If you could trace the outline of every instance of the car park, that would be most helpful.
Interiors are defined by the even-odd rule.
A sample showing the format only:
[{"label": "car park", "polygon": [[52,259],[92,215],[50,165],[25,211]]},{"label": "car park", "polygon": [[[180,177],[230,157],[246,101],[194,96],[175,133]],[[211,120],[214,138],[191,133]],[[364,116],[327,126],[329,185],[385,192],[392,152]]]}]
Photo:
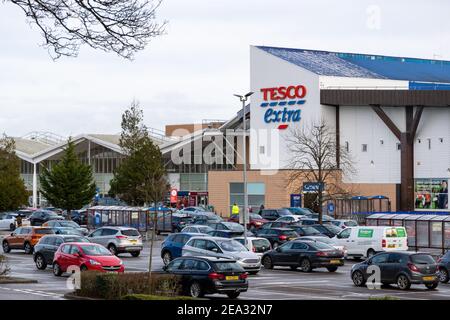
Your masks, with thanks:
[{"label": "car park", "polygon": [[375,226],[361,226],[357,227],[352,227],[344,229],[334,237],[337,244],[345,246],[347,250],[348,257],[360,258],[365,257],[370,257],[378,252],[387,251],[404,251],[408,250],[406,229],[403,227]]},{"label": "car park", "polygon": [[79,243],[84,242],[88,243],[90,241],[86,238],[81,236],[67,235],[46,235],[40,239],[38,243],[34,246],[33,259],[38,270],[42,270],[46,269],[48,265],[52,265],[53,263],[55,253],[58,249],[60,245],[64,243],[71,242],[75,242]]},{"label": "car park", "polygon": [[103,246],[95,243],[87,243],[69,242],[61,245],[56,252],[54,256],[53,267],[53,272],[55,276],[59,276],[66,272],[70,272],[70,267],[78,267],[80,271],[93,271],[106,272],[123,273],[125,268],[122,261]]},{"label": "car park", "polygon": [[317,241],[307,241],[298,239],[286,243],[264,254],[262,258],[263,266],[267,269],[272,269],[276,266],[288,266],[293,270],[299,268],[304,272],[310,272],[316,268],[325,268],[330,272],[335,272],[338,268],[340,266],[344,265],[344,256],[342,252],[327,244]]},{"label": "car park", "polygon": [[113,255],[117,255],[121,253],[130,253],[134,257],[138,257],[143,249],[142,237],[137,229],[128,227],[115,227],[112,226],[108,227],[102,227],[96,230],[89,234],[88,238],[91,242],[96,243],[102,245],[108,249]]},{"label": "car park", "polygon": [[336,226],[341,228],[344,229],[348,227],[357,227],[358,225],[357,221],[353,220],[332,220],[331,223]]},{"label": "car park", "polygon": [[260,257],[266,252],[272,249],[270,243],[267,239],[258,237],[247,237],[247,242],[245,242],[245,238],[243,237],[238,237],[233,239],[247,247],[248,250],[255,253]]},{"label": "car park", "polygon": [[[249,222],[247,225],[247,229],[253,231],[260,228],[263,225],[269,221],[265,219],[260,215],[255,213],[250,213],[249,216]],[[239,217],[238,215],[234,215],[230,217],[229,222],[234,222],[239,223]]]},{"label": "car park", "polygon": [[241,292],[246,292],[248,289],[247,272],[233,259],[212,257],[182,257],[174,260],[168,265],[163,268],[166,273],[175,275],[181,278],[182,291],[187,294],[195,298],[200,298],[207,294],[214,294],[216,293],[225,294],[230,298],[237,298]]},{"label": "car park", "polygon": [[[49,227],[54,229],[56,234],[58,229],[58,228],[62,228],[73,229],[77,231],[76,235],[77,234],[83,235],[85,236],[89,234],[89,230],[86,228],[84,228],[77,224],[76,222],[67,220],[51,220],[42,224],[43,227]],[[64,233],[62,234],[66,234],[68,233]]]},{"label": "car park", "polygon": [[313,227],[312,226],[304,225],[291,224],[287,226],[286,227],[295,231],[300,237],[305,236],[318,236],[327,237],[320,232],[320,231]]},{"label": "car park", "polygon": [[332,238],[327,237],[323,236],[303,236],[297,239],[311,241],[317,241],[322,242],[334,247],[337,250],[339,250],[343,252],[344,254],[344,259],[347,255],[347,250],[345,246],[340,245],[336,244],[335,240]]},{"label": "car park", "polygon": [[191,237],[196,236],[198,237],[207,235],[199,233],[194,233],[180,232],[182,233],[173,234],[169,235],[161,244],[161,257],[165,265],[168,265],[172,260],[182,256],[182,248]]},{"label": "car park", "polygon": [[7,230],[14,231],[16,227],[16,221],[17,213],[8,212],[6,213],[0,214],[0,230]]},{"label": "car park", "polygon": [[236,259],[237,263],[247,271],[252,274],[256,274],[261,269],[260,257],[253,252],[250,252],[247,248],[240,243],[232,239],[211,237],[192,237],[185,245],[182,249],[182,256],[204,256]]},{"label": "car park", "polygon": [[209,232],[215,230],[213,229],[209,226],[205,225],[189,225],[184,228],[183,228],[181,232],[184,233],[200,233],[205,234]]},{"label": "car park", "polygon": [[288,228],[272,228],[268,229],[263,229],[258,232],[257,236],[260,237],[267,239],[270,243],[273,248],[275,248],[291,240],[298,238],[298,234],[293,230]]},{"label": "car park", "polygon": [[65,220],[64,217],[63,217],[52,211],[48,210],[36,210],[30,217],[30,222],[31,226],[39,226],[48,221],[53,220]]},{"label": "car park", "polygon": [[439,278],[440,282],[444,283],[448,283],[450,279],[450,251],[447,251],[445,254],[438,259],[439,274]]},{"label": "car park", "polygon": [[193,222],[193,218],[190,216],[186,214],[172,214],[172,232],[181,232],[182,229]]},{"label": "car park", "polygon": [[274,221],[281,217],[286,216],[291,216],[293,215],[289,210],[285,209],[262,209],[260,213],[261,217],[266,220],[273,221]]},{"label": "car park", "polygon": [[50,234],[54,234],[53,230],[49,228],[37,227],[19,227],[13,232],[8,236],[3,239],[2,245],[4,253],[9,253],[12,249],[24,250],[26,254],[32,254],[34,247],[43,236]]},{"label": "car park", "polygon": [[400,290],[408,290],[412,284],[424,284],[429,289],[435,289],[439,283],[438,266],[435,260],[430,254],[424,253],[401,251],[403,252],[387,252],[376,254],[363,262],[353,265],[350,273],[353,283],[357,286],[364,286],[372,272],[367,270],[372,266],[379,267],[381,284],[396,284]]}]

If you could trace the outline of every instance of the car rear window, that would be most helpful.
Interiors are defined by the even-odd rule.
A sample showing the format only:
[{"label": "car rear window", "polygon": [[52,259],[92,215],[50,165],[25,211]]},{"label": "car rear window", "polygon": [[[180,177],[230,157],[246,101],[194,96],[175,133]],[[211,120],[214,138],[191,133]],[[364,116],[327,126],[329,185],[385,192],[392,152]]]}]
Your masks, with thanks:
[{"label": "car rear window", "polygon": [[320,234],[320,232],[316,229],[312,227],[308,226],[306,226],[299,229],[301,230],[306,234],[304,235],[309,235]]},{"label": "car rear window", "polygon": [[235,262],[218,262],[214,263],[215,270],[220,272],[233,271],[239,271],[244,272],[244,269],[239,265]]},{"label": "car rear window", "polygon": [[282,234],[288,237],[298,237],[298,234],[294,231],[283,231]]},{"label": "car rear window", "polygon": [[90,242],[89,240],[83,237],[67,237],[63,239],[65,240],[63,241],[68,242],[78,242],[76,243]]},{"label": "car rear window", "polygon": [[122,230],[121,233],[126,236],[140,236],[140,234],[137,230],[133,229],[125,229],[127,230]]},{"label": "car rear window", "polygon": [[427,254],[416,254],[411,256],[411,261],[415,264],[434,264],[436,263],[434,259],[431,255]]},{"label": "car rear window", "polygon": [[51,229],[35,229],[35,234],[54,234],[54,231]]},{"label": "car rear window", "polygon": [[266,239],[256,239],[251,241],[256,250],[264,248],[270,248],[270,242]]}]

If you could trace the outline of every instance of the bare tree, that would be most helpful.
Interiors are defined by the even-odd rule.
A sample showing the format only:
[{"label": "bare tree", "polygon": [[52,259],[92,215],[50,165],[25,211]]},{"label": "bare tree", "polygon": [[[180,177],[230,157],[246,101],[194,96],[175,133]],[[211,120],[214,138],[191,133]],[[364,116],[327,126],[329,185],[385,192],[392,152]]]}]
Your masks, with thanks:
[{"label": "bare tree", "polygon": [[323,119],[319,121],[307,124],[301,128],[295,128],[291,129],[286,137],[290,158],[288,166],[293,171],[290,171],[288,180],[290,185],[297,185],[301,182],[313,182],[317,183],[321,186],[317,191],[317,199],[319,218],[319,223],[322,224],[322,206],[326,201],[340,197],[348,196],[352,191],[344,187],[342,180],[343,175],[350,175],[355,174],[354,163],[348,151],[337,144],[335,133]]},{"label": "bare tree", "polygon": [[160,6],[162,0],[155,1],[151,0],[2,0],[19,6],[24,12],[30,23],[37,26],[45,40],[44,45],[49,51],[51,56],[56,59],[62,56],[77,56],[81,45],[85,44],[95,49],[100,49],[107,52],[114,52],[127,59],[132,59],[135,52],[143,49],[152,37],[160,36],[163,32],[166,22],[159,23],[155,22],[156,9]]}]

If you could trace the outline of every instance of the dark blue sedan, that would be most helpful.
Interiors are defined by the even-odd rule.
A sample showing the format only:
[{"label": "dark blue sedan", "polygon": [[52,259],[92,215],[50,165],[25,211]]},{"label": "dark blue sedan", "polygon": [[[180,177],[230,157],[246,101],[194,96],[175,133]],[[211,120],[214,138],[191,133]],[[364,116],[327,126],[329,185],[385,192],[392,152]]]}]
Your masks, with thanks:
[{"label": "dark blue sedan", "polygon": [[196,236],[206,236],[205,234],[197,233],[186,233],[182,232],[182,233],[171,234],[162,242],[161,247],[161,257],[165,265],[167,265],[174,259],[182,256],[182,248],[191,237]]}]

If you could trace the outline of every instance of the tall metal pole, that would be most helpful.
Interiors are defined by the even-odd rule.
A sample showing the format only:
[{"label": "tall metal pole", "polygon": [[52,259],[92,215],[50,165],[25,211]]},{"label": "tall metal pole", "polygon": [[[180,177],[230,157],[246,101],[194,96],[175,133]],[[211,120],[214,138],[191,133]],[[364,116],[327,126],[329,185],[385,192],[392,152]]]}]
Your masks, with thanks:
[{"label": "tall metal pole", "polygon": [[247,159],[246,136],[246,115],[245,111],[246,97],[242,97],[244,98],[241,98],[242,102],[243,114],[243,133],[244,131],[243,140],[243,158],[244,162],[243,173],[244,195],[244,206],[243,213],[244,233],[244,242],[247,247],[247,209],[248,205],[247,182]]}]

